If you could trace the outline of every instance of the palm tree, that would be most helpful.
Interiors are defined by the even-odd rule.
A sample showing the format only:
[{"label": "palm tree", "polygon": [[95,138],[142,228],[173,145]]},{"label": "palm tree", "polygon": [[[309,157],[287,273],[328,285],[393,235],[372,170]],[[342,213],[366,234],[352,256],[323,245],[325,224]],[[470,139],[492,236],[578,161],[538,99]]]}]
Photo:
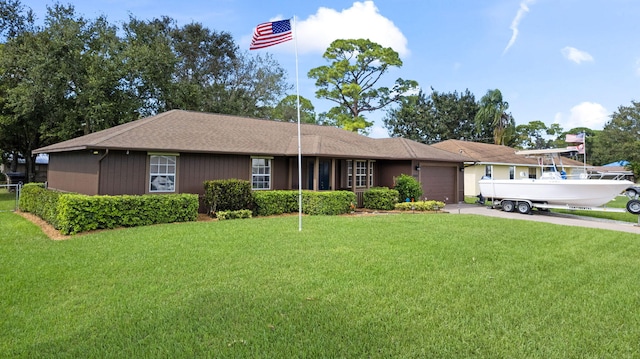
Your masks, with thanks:
[{"label": "palm tree", "polygon": [[488,90],[487,94],[481,98],[479,106],[480,108],[475,117],[476,126],[480,129],[487,126],[493,129],[493,136],[494,144],[501,145],[507,144],[514,133],[515,126],[515,122],[511,115],[505,112],[509,106],[508,102],[503,101],[501,92],[497,89],[493,90]]}]

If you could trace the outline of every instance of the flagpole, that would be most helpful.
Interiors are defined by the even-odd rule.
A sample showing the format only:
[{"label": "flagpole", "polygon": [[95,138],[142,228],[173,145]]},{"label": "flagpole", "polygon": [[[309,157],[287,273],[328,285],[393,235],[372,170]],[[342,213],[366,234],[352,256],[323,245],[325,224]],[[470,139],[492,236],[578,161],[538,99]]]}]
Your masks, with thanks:
[{"label": "flagpole", "polygon": [[298,151],[298,188],[299,186],[298,194],[299,216],[299,231],[302,231],[302,166],[301,143],[301,136],[300,113],[300,103],[298,67],[298,57],[297,40],[296,17],[294,14],[293,19],[293,33],[295,52],[295,64],[296,76],[297,114],[297,129]]}]

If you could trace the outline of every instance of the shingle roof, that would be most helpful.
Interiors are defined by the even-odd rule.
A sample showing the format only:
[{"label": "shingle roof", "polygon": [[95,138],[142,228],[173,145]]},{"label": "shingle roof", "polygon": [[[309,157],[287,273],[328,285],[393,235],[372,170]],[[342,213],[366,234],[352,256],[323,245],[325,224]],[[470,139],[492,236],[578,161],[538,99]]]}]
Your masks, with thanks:
[{"label": "shingle roof", "polygon": [[[515,154],[517,150],[507,146],[490,144],[457,140],[447,140],[432,145],[432,146],[449,152],[462,154],[472,158],[474,162],[498,164],[525,165],[538,165],[538,159]],[[582,162],[577,161],[567,158],[562,158],[563,164],[569,166],[583,166]]]},{"label": "shingle roof", "polygon": [[[291,156],[296,156],[298,152],[297,124],[226,115],[177,110],[172,110],[161,114],[120,125],[115,127],[48,146],[37,149],[34,153],[48,153],[72,151],[86,149],[98,149],[185,152]],[[333,127],[305,124],[301,124],[301,151],[304,156],[323,156],[376,159],[409,159],[462,162],[471,160],[466,156],[449,152],[424,144],[401,138],[375,139]]]}]

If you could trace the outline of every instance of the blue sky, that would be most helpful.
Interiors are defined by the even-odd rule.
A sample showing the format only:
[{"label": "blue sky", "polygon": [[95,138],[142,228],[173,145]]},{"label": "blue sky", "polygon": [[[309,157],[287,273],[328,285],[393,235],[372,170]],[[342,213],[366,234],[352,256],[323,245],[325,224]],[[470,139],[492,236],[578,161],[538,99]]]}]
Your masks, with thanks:
[{"label": "blue sky", "polygon": [[[111,23],[126,21],[130,14],[139,19],[150,19],[166,15],[178,21],[179,26],[196,21],[212,30],[229,32],[241,48],[247,50],[254,27],[262,22],[296,16],[296,42],[291,42],[256,51],[270,52],[289,73],[289,81],[295,84],[295,47],[297,43],[300,94],[313,102],[317,112],[327,111],[334,103],[316,98],[314,82],[306,77],[309,69],[328,64],[321,56],[332,41],[338,38],[365,38],[393,48],[400,54],[405,65],[390,72],[385,79],[389,86],[399,77],[418,81],[422,89],[428,92],[431,87],[440,92],[464,91],[468,89],[479,99],[490,89],[500,89],[517,124],[538,120],[547,124],[558,123],[566,130],[581,126],[599,130],[609,120],[609,116],[621,106],[630,106],[632,101],[640,101],[640,0],[439,0],[313,1],[181,0],[60,0],[64,4],[74,4],[77,13],[89,18],[105,14]],[[382,121],[386,112],[380,111],[367,117],[376,122],[369,134],[373,137],[387,137]],[[49,0],[23,0],[23,4],[33,9],[40,20],[44,17]]]}]

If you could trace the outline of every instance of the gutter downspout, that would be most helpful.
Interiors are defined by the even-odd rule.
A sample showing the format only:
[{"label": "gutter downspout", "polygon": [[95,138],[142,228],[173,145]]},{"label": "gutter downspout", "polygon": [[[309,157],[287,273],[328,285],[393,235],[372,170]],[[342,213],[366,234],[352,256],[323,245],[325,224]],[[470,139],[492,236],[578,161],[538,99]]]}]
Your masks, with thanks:
[{"label": "gutter downspout", "polygon": [[98,187],[96,193],[96,194],[100,195],[101,175],[101,169],[102,161],[107,157],[109,153],[109,149],[107,148],[105,151],[104,155],[101,156],[98,161],[98,174],[97,172],[98,180]]}]

